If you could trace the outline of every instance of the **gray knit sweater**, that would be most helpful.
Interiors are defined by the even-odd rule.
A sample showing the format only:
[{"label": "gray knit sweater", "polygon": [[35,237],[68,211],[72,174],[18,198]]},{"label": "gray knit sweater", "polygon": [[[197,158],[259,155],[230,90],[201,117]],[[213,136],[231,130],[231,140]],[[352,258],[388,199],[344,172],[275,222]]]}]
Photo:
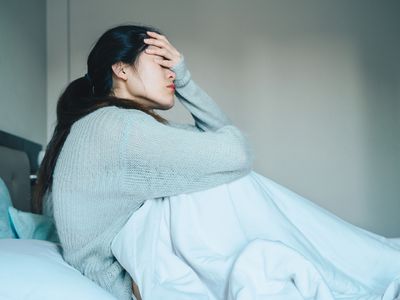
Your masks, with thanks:
[{"label": "gray knit sweater", "polygon": [[122,300],[132,299],[132,280],[113,255],[110,248],[111,241],[133,212],[137,210],[145,200],[203,190],[238,179],[251,171],[253,160],[253,152],[242,132],[234,126],[213,100],[194,82],[183,58],[172,70],[176,73],[176,96],[193,116],[196,125],[172,123],[165,125],[157,121],[151,116],[139,110],[118,108],[114,106],[101,108],[74,123],[58,158],[53,177],[52,200],[54,219],[63,250],[63,256],[66,261],[96,283]]}]

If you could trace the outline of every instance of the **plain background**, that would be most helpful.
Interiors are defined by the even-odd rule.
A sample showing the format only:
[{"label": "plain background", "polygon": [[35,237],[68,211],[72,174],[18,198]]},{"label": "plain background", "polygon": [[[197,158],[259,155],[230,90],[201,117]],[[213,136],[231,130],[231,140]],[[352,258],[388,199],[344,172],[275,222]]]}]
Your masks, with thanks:
[{"label": "plain background", "polygon": [[[86,74],[86,58],[97,38],[110,27],[131,22],[155,26],[162,30],[177,49],[184,54],[193,79],[222,107],[234,122],[249,138],[256,156],[255,170],[318,204],[351,223],[387,237],[400,237],[400,32],[400,1],[344,0],[250,0],[246,1],[228,0],[118,1],[96,0],[2,1],[0,12],[0,129],[32,140],[45,146],[51,137],[56,121],[55,107],[61,91],[72,80]],[[176,100],[176,106],[169,111],[158,111],[163,117],[182,122],[193,122],[189,113]]]}]

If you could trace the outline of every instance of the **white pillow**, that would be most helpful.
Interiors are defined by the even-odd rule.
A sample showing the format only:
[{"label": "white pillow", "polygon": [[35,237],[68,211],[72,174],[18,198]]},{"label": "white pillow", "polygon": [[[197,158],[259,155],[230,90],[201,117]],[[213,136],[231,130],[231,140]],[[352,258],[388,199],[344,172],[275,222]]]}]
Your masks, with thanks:
[{"label": "white pillow", "polygon": [[28,239],[0,239],[0,299],[17,300],[23,299],[26,300],[69,300],[73,299],[98,300],[116,300],[116,298],[68,264],[63,259],[61,255],[59,246],[55,243],[48,241]]}]

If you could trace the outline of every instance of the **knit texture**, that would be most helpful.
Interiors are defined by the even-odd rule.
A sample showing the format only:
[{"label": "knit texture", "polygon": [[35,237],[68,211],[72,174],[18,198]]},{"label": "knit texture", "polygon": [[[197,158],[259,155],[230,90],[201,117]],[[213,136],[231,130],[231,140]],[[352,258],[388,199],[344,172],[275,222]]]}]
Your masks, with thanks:
[{"label": "knit texture", "polygon": [[171,122],[167,125],[158,122],[151,116],[139,110],[118,108],[114,106],[100,108],[74,123],[58,158],[53,177],[52,198],[52,209],[65,260],[76,269],[121,300],[132,300],[132,279],[115,258],[110,249],[112,240],[128,219],[146,200],[203,190],[238,179],[251,171],[253,160],[253,152],[244,134],[235,127],[214,101],[193,81],[182,56],[181,61],[171,69],[176,73],[176,96],[192,115],[196,124],[182,124]]}]

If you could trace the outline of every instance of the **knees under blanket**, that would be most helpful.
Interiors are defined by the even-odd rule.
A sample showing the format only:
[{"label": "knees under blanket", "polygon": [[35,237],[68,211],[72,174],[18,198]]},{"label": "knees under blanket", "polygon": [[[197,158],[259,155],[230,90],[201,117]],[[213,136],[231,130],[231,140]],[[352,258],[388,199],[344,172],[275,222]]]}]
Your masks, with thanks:
[{"label": "knees under blanket", "polygon": [[348,223],[303,197],[255,172],[235,181],[208,190],[161,199],[147,200],[143,206],[133,214],[112,242],[112,252],[138,285],[143,299],[226,299],[230,300],[255,299],[328,299],[374,299],[393,300],[400,296],[400,248],[397,243]]}]

